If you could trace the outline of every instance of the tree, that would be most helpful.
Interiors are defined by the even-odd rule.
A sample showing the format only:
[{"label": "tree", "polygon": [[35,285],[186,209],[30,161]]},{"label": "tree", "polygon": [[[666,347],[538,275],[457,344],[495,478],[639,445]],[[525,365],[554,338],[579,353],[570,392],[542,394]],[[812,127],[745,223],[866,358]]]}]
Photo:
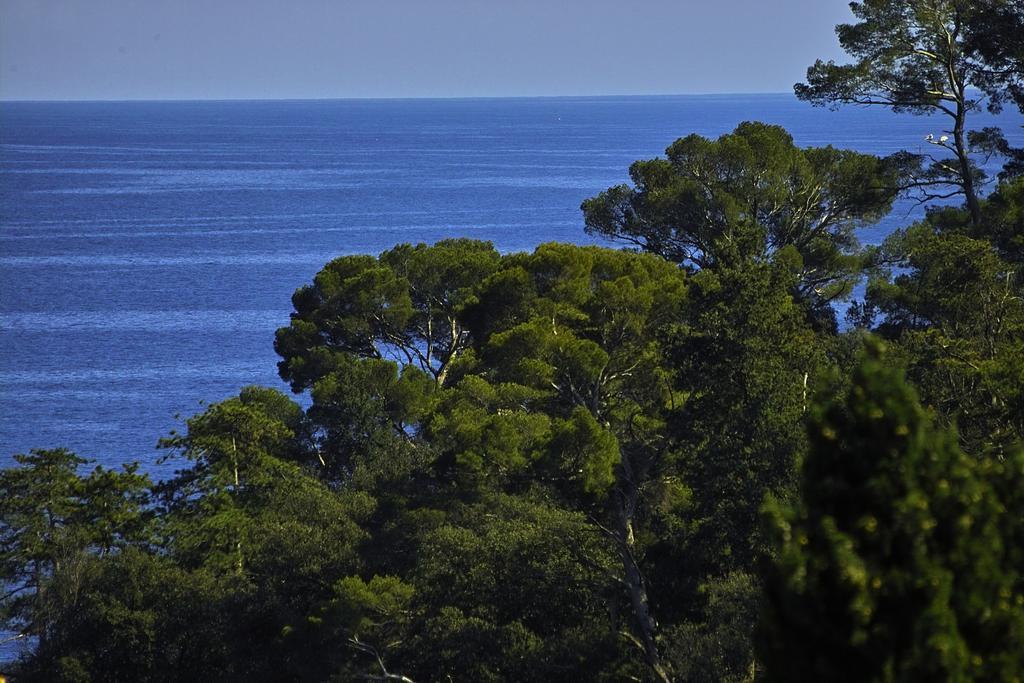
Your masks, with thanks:
[{"label": "tree", "polygon": [[0,601],[0,613],[5,629],[15,631],[20,637],[34,636],[44,645],[52,633],[54,622],[68,603],[74,603],[80,586],[82,564],[91,552],[104,556],[134,545],[144,544],[149,540],[148,477],[137,473],[138,463],[125,466],[120,472],[97,467],[85,477],[78,470],[90,462],[65,449],[52,449],[14,455],[17,466],[0,471],[0,585],[3,591]]},{"label": "tree", "polygon": [[[367,290],[345,280],[336,288],[327,281],[356,264],[335,262],[317,277],[316,307],[304,308],[278,337],[282,371],[298,389],[312,387],[313,404],[309,411],[324,453],[343,465],[333,479],[340,488],[366,488],[387,502],[372,525],[404,548],[414,542],[390,514],[409,520],[408,508],[419,505],[444,510],[504,491],[521,494],[531,481],[544,486],[568,509],[588,513],[618,556],[618,581],[628,599],[621,632],[638,646],[644,662],[662,678],[657,630],[646,591],[639,526],[647,488],[672,489],[676,459],[664,434],[664,419],[673,399],[664,359],[664,332],[681,315],[686,274],[674,265],[652,256],[554,244],[488,264],[454,294],[447,329],[455,329],[460,351],[428,368],[424,323],[400,342],[418,348],[386,357],[385,347],[401,335],[372,331],[392,314],[387,329],[409,329],[402,304],[365,305]],[[490,248],[471,242],[446,242],[433,247],[399,247],[380,256],[384,264],[358,263],[358,273],[373,273],[374,283],[386,281],[396,254],[415,253],[426,262],[466,263]],[[406,292],[421,288],[416,277],[403,281],[389,301],[402,302]],[[308,288],[295,295],[298,307],[306,306]]]},{"label": "tree", "polygon": [[369,476],[368,460],[386,452],[393,463],[404,461],[409,468],[421,454],[413,450],[411,440],[434,392],[450,383],[450,373],[474,342],[461,314],[473,287],[497,269],[499,256],[490,243],[458,238],[431,245],[400,245],[376,258],[368,256],[343,257],[330,262],[315,276],[313,284],[298,289],[293,297],[295,308],[289,327],[278,329],[274,347],[283,360],[278,365],[281,376],[298,392],[312,390],[313,406],[310,412],[314,456],[326,479],[337,484],[354,476]]},{"label": "tree", "polygon": [[[981,222],[979,185],[985,177],[971,160],[972,143],[983,151],[998,151],[1005,142],[997,128],[978,132],[972,142],[967,125],[968,116],[983,106],[996,113],[1008,99],[1023,105],[1024,72],[1019,38],[1024,24],[1024,5],[1018,0],[869,0],[849,4],[859,23],[836,26],[840,44],[855,60],[849,64],[818,61],[807,71],[807,82],[794,85],[798,97],[818,105],[877,105],[915,114],[943,114],[949,123],[944,136],[929,135],[927,140],[952,155],[952,159],[925,155],[932,163],[909,184],[924,191],[925,199],[963,195],[973,223]],[[955,189],[950,193],[934,188],[953,185]]]},{"label": "tree", "polygon": [[284,634],[305,665],[298,671],[300,680],[349,680],[359,678],[371,680],[390,680],[412,683],[404,674],[395,673],[393,651],[405,645],[414,615],[411,603],[416,591],[415,587],[394,576],[374,576],[367,581],[359,576],[348,576],[334,583],[332,596],[320,605],[302,623],[286,627]]},{"label": "tree", "polygon": [[800,266],[786,259],[792,252],[783,250],[769,263],[752,264],[740,269],[705,270],[690,279],[686,317],[672,332],[668,358],[677,395],[682,398],[668,420],[667,432],[680,453],[679,473],[685,502],[653,521],[646,557],[654,609],[666,626],[665,649],[681,681],[749,681],[754,670],[753,633],[761,592],[760,563],[771,552],[760,526],[759,511],[767,495],[789,501],[795,493],[797,465],[807,450],[802,428],[811,388],[834,362],[829,359],[830,339],[818,334],[808,323],[806,313],[791,294]]},{"label": "tree", "polygon": [[1021,195],[1024,181],[1007,184],[981,203],[982,223],[974,225],[964,210],[949,208],[931,211],[923,222],[891,234],[875,257],[890,267],[875,272],[869,281],[864,308],[857,309],[863,324],[870,325],[878,315],[882,316],[874,330],[893,342],[904,357],[910,376],[925,403],[947,424],[958,423],[961,442],[969,452],[1000,457],[1024,436],[1024,293]]},{"label": "tree", "polygon": [[806,317],[789,292],[799,269],[781,259],[775,264],[762,264],[739,271],[705,272],[693,278],[691,290],[692,317],[677,332],[670,361],[679,369],[675,377],[679,392],[688,397],[673,417],[670,430],[686,454],[686,479],[693,497],[691,536],[685,544],[690,562],[711,573],[756,572],[756,562],[766,550],[759,528],[759,509],[766,495],[787,498],[795,489],[796,467],[804,452],[803,422],[811,388],[829,366],[828,346],[806,322]]},{"label": "tree", "polygon": [[[415,437],[424,416],[428,414],[438,389],[435,380],[416,365],[401,365],[390,359],[362,358],[352,355],[339,355],[334,359],[332,371],[314,381],[311,393],[312,403],[308,415],[313,431],[314,450],[307,461],[319,470],[324,479],[336,485],[373,478],[402,479],[420,458]],[[379,460],[386,457],[387,466]]]},{"label": "tree", "polygon": [[665,421],[673,401],[669,368],[665,362],[665,341],[668,330],[681,314],[686,292],[685,274],[669,262],[647,255],[549,244],[540,246],[531,256],[510,259],[509,268],[529,283],[515,301],[509,301],[504,276],[483,284],[469,315],[499,323],[480,334],[480,376],[492,385],[509,384],[526,389],[519,406],[507,405],[506,411],[540,412],[551,419],[550,437],[536,448],[534,472],[551,480],[569,508],[589,511],[598,527],[604,529],[619,558],[618,580],[629,600],[626,635],[637,645],[650,670],[661,680],[669,679],[659,648],[659,628],[653,615],[644,566],[641,526],[649,493],[674,489],[678,480],[678,456],[665,436]]},{"label": "tree", "polygon": [[443,386],[451,365],[471,342],[467,332],[460,324],[458,313],[470,288],[495,270],[499,257],[491,243],[466,239],[442,240],[434,245],[401,245],[380,255],[379,260],[370,256],[345,256],[330,262],[317,274],[312,285],[302,287],[292,296],[295,309],[290,326],[277,331],[275,348],[284,359],[279,365],[281,376],[297,391],[309,389],[314,379],[326,375],[344,353],[361,358],[387,359],[418,368]]},{"label": "tree", "polygon": [[971,21],[966,26],[966,41],[970,50],[976,50],[987,67],[978,73],[978,78],[985,79],[1000,104],[1011,100],[1019,107],[1024,108],[1024,47],[1020,37],[1024,27],[1024,4],[1019,0],[983,0],[972,5]]},{"label": "tree", "polygon": [[833,400],[823,396],[815,403],[808,429],[812,449],[803,465],[801,501],[768,505],[767,517],[779,555],[769,574],[761,647],[768,681],[813,681],[1016,680],[1024,671],[1024,596],[1019,552],[1012,544],[1020,533],[1020,516],[1007,521],[1006,514],[1019,509],[1024,454],[1018,451],[998,465],[964,455],[951,431],[935,427],[898,371],[888,368],[875,349],[855,371],[850,389]]},{"label": "tree", "polygon": [[490,494],[477,503],[454,505],[446,519],[417,536],[415,567],[403,577],[378,574],[346,577],[335,585],[334,595],[288,635],[308,654],[312,669],[304,678],[322,680],[332,673],[346,681],[361,677],[422,680],[525,681],[574,680],[599,677],[603,671],[620,664],[640,673],[635,661],[623,661],[618,635],[607,624],[607,596],[614,590],[607,577],[616,564],[600,533],[582,513],[568,511],[541,495]]},{"label": "tree", "polygon": [[[499,496],[542,496],[552,510],[582,515],[601,544],[601,559],[590,550],[577,559],[581,567],[603,567],[601,594],[623,648],[618,671],[642,671],[666,681],[677,671],[702,671],[705,678],[744,678],[752,665],[751,630],[758,583],[752,572],[765,547],[757,531],[757,510],[767,493],[787,497],[803,446],[800,427],[809,389],[825,360],[804,301],[792,296],[805,269],[798,249],[791,245],[767,252],[761,260],[725,260],[694,275],[655,255],[548,244],[531,253],[502,256],[492,273],[464,291],[453,322],[468,341],[440,385],[413,354],[384,359],[371,352],[333,348],[329,362],[304,366],[304,385],[313,387],[309,415],[323,457],[342,466],[316,468],[339,490],[367,490],[379,504],[370,523],[372,572],[414,585],[417,597],[435,595],[417,582],[424,547],[442,543],[438,531],[466,508],[485,511]],[[519,597],[502,618],[468,617],[467,607],[435,596],[421,618],[447,627],[498,634],[527,623],[514,615],[530,603]],[[353,313],[344,323],[333,317],[315,318],[309,339],[325,339],[342,325],[359,330],[365,323]],[[418,659],[370,642],[389,668],[413,677]],[[726,635],[746,645],[727,655],[711,641]],[[295,357],[284,355],[282,367],[298,367],[314,354],[299,348]],[[332,299],[333,310],[351,310],[344,296]],[[464,668],[438,664],[428,677]],[[714,630],[720,611],[732,625]],[[557,639],[549,627],[527,631]],[[411,642],[408,633],[385,640]]]},{"label": "tree", "polygon": [[[186,571],[165,555],[130,548],[111,556],[83,556],[73,600],[65,598],[53,616],[51,631],[12,672],[18,681],[34,683],[75,683],[98,680],[122,683],[146,682],[150,683],[205,679],[215,671],[219,680],[253,680],[236,674],[240,668],[249,673],[248,666],[260,667],[260,662],[240,651],[237,644],[248,642],[246,614],[229,577],[218,577],[209,571]],[[63,589],[64,579],[58,576],[57,585]]]},{"label": "tree", "polygon": [[59,680],[164,681],[208,677],[213,670],[221,680],[297,680],[309,667],[293,643],[283,641],[283,629],[302,620],[331,595],[333,583],[361,569],[358,548],[367,536],[358,525],[374,508],[374,500],[362,492],[335,492],[292,460],[304,460],[304,444],[297,434],[307,422],[300,407],[275,390],[247,386],[239,396],[211,406],[187,421],[187,431],[162,441],[164,447],[176,449],[191,462],[173,477],[152,487],[158,506],[143,508],[150,482],[131,471],[121,474],[99,469],[85,477],[75,472],[83,461],[62,450],[17,457],[27,466],[0,473],[0,490],[9,495],[0,504],[9,551],[4,566],[23,572],[11,578],[32,589],[12,604],[7,624],[26,625],[25,632],[40,636],[37,645],[17,669],[19,680]]},{"label": "tree", "polygon": [[247,500],[257,495],[280,475],[282,467],[274,454],[288,448],[294,433],[282,422],[255,406],[238,399],[230,399],[211,406],[203,413],[189,419],[187,433],[162,440],[161,447],[177,449],[194,464],[159,485],[158,489],[168,509],[181,528],[171,533],[171,543],[176,554],[188,564],[213,563],[219,566],[230,567],[240,576],[245,575],[247,550],[244,543]]},{"label": "tree", "polygon": [[[1012,100],[1020,110],[1024,111],[1024,54],[1024,42],[1020,37],[1024,32],[1024,2],[1017,0],[1007,2],[991,1],[980,4],[967,39],[972,49],[981,54],[988,67],[981,77],[988,77],[992,90],[997,85],[1006,89],[998,93],[1003,100]],[[1006,180],[1024,175],[1024,148],[1011,148],[999,129],[987,129],[980,132],[973,142],[980,147],[983,153],[996,153],[1008,158],[999,179]]]},{"label": "tree", "polygon": [[582,203],[587,232],[629,243],[695,270],[711,267],[739,267],[748,262],[763,262],[780,249],[792,246],[803,260],[798,289],[804,298],[829,302],[847,294],[859,276],[860,262],[856,250],[855,228],[878,220],[888,212],[897,190],[902,169],[897,158],[887,159],[830,147],[799,149],[784,128],[746,121],[730,133],[712,141],[695,134],[675,141],[666,151],[666,158],[635,162],[629,170],[634,186],[620,185]]},{"label": "tree", "polygon": [[285,582],[271,593],[279,603],[265,607],[286,611],[279,626],[294,618],[296,608],[303,615],[328,576],[343,576],[358,564],[355,547],[365,536],[357,523],[374,505],[366,495],[338,495],[285,457],[296,452],[294,427],[302,415],[297,405],[275,390],[249,386],[237,397],[215,404],[187,421],[187,432],[161,441],[162,447],[175,449],[192,464],[155,487],[162,501],[164,545],[178,564],[188,569],[204,568],[234,577],[239,586],[259,590],[265,582]]},{"label": "tree", "polygon": [[466,680],[569,681],[598,678],[603,671],[635,662],[635,658],[622,656],[621,637],[608,625],[608,595],[615,590],[608,577],[615,572],[616,558],[599,531],[582,512],[568,510],[540,495],[495,495],[484,502],[457,509],[447,522],[423,537],[416,577],[420,603],[444,606],[430,611],[411,644],[421,653],[414,667],[422,680]]}]

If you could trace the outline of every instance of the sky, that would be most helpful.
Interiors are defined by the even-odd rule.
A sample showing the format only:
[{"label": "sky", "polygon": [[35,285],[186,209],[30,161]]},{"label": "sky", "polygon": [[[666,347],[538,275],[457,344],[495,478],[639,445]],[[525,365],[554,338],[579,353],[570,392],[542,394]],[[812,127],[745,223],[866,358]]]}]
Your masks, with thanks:
[{"label": "sky", "polygon": [[852,18],[844,0],[0,0],[0,100],[243,99],[377,97],[468,97],[788,92],[815,59],[843,59],[832,28]]}]

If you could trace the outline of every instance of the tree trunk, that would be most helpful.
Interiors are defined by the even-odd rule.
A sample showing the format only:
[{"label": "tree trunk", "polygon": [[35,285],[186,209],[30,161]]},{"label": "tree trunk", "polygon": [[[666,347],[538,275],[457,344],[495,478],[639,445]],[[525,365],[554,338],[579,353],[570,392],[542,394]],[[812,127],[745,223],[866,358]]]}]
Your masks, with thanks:
[{"label": "tree trunk", "polygon": [[[239,470],[235,437],[232,435],[232,457],[234,480],[234,487],[233,491],[235,504],[237,504],[237,499],[240,483]],[[236,572],[242,576],[244,569],[241,536],[239,532],[236,541]]]},{"label": "tree trunk", "polygon": [[644,577],[637,563],[634,551],[633,519],[636,509],[639,491],[635,483],[632,465],[627,455],[623,453],[621,459],[624,477],[619,486],[619,506],[616,533],[624,580],[630,599],[630,603],[639,637],[639,643],[643,649],[646,663],[662,683],[671,683],[671,679],[661,662],[657,644],[657,624],[651,613]]},{"label": "tree trunk", "polygon": [[946,30],[947,56],[944,65],[947,73],[948,83],[956,102],[953,133],[954,141],[954,150],[957,158],[961,183],[972,224],[976,226],[980,224],[981,218],[980,205],[972,171],[966,139],[966,128],[965,123],[969,100],[966,93],[965,74],[963,70],[963,58],[957,40],[961,26],[961,19],[958,6],[955,2],[950,8],[954,14],[949,18],[954,28]]},{"label": "tree trunk", "polygon": [[966,201],[972,224],[978,226],[981,221],[980,204],[977,193],[965,138],[965,116],[962,104],[958,103],[957,113],[954,130],[954,142]]}]

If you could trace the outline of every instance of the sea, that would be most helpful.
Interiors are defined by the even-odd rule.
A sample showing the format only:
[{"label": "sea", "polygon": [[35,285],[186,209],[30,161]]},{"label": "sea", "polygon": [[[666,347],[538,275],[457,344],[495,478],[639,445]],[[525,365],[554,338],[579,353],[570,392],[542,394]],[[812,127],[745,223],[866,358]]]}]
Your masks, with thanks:
[{"label": "sea", "polygon": [[[631,162],[657,156],[676,138],[692,133],[716,137],[748,119],[784,125],[802,146],[830,145],[883,155],[899,150],[926,151],[925,135],[939,135],[944,122],[936,118],[894,114],[878,108],[815,109],[787,94],[571,98],[395,100],[0,103],[0,468],[31,448],[65,447],[109,467],[137,460],[155,479],[168,475],[179,463],[158,463],[157,439],[182,426],[185,418],[253,383],[287,390],[276,374],[273,332],[288,322],[291,294],[329,260],[342,254],[378,253],[400,243],[429,243],[457,235],[490,241],[502,252],[529,250],[546,241],[596,243],[584,232],[579,203],[610,186],[627,181]],[[920,216],[920,207],[904,200],[882,223],[862,229],[861,240],[871,244]],[[975,126],[1001,124],[1016,144],[1024,144],[1019,114],[975,117]]]}]

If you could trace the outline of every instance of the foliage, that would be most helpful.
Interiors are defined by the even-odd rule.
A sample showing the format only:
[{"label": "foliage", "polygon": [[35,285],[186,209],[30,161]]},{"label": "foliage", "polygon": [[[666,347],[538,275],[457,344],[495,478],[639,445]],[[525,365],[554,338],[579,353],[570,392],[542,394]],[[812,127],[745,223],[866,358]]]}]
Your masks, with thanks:
[{"label": "foliage", "polygon": [[347,256],[332,261],[316,276],[313,284],[298,289],[292,299],[296,310],[289,327],[278,330],[275,347],[284,359],[279,366],[282,375],[297,390],[310,388],[316,378],[324,376],[349,353],[357,357],[395,360],[418,368],[443,386],[449,368],[471,341],[456,317],[471,286],[492,272],[499,258],[491,243],[464,240],[444,240],[431,247],[402,245],[382,254],[379,260],[369,256]]},{"label": "foliage", "polygon": [[52,635],[52,617],[79,591],[82,568],[92,554],[103,557],[135,545],[144,545],[149,537],[149,514],[146,509],[148,478],[137,473],[137,464],[129,465],[119,472],[97,467],[83,477],[78,471],[89,462],[64,449],[38,450],[14,456],[15,467],[0,471],[0,585],[3,589],[0,616],[9,629],[38,638],[44,644]]},{"label": "foliage", "polygon": [[954,434],[934,426],[899,373],[886,367],[875,352],[861,363],[845,396],[817,401],[808,427],[812,448],[803,468],[802,502],[768,506],[768,519],[780,554],[768,584],[762,651],[769,680],[893,681],[898,680],[1016,680],[1023,671],[1024,605],[1018,551],[1009,544],[1019,533],[1020,519],[1004,520],[1005,514],[1019,505],[1019,492],[1011,489],[1024,472],[1024,454],[1018,452],[998,466],[966,456],[959,448]]},{"label": "foliage", "polygon": [[[278,335],[282,374],[310,393],[307,410],[275,390],[251,387],[187,420],[185,430],[161,442],[183,465],[173,477],[153,485],[135,472],[80,471],[83,461],[67,451],[35,451],[1,476],[5,580],[18,590],[5,600],[5,623],[39,639],[17,671],[24,680],[173,680],[217,674],[221,680],[718,680],[745,681],[761,675],[751,636],[765,596],[763,566],[777,551],[782,572],[803,566],[808,548],[845,559],[861,518],[819,524],[809,511],[836,501],[805,482],[801,501],[795,472],[819,472],[825,431],[802,432],[816,381],[843,366],[857,338],[837,337],[795,292],[804,271],[801,254],[792,244],[732,266],[724,261],[691,272],[655,255],[551,244],[530,253],[496,257],[454,293],[446,313],[462,341],[445,365],[425,365],[425,337],[411,342],[422,352],[388,356],[391,340],[368,329],[391,313],[390,303],[354,309],[337,290]],[[980,443],[999,459],[970,459],[900,390],[880,403],[897,422],[887,431],[860,429],[886,370],[856,373],[848,402],[815,409],[815,420],[834,432],[851,431],[849,449],[911,459],[915,467],[885,466],[907,480],[879,497],[851,457],[834,460],[827,491],[849,491],[850,506],[895,503],[928,532],[914,543],[903,521],[889,544],[855,566],[868,566],[910,604],[881,610],[866,626],[850,604],[817,600],[840,566],[812,564],[825,578],[798,588],[776,577],[769,585],[767,611],[784,624],[764,656],[770,676],[788,654],[789,638],[818,642],[860,662],[857,646],[901,648],[885,655],[893,672],[954,671],[999,677],[1017,666],[1001,639],[1019,637],[1020,552],[1021,460],[1012,446],[1018,303],[993,299],[1015,255],[1016,189],[1007,185],[985,205],[988,229],[949,209],[896,237],[876,254],[876,263],[903,257],[906,269],[893,280],[878,272],[869,298],[927,396],[936,396],[949,369],[923,353],[915,336],[982,355],[991,314],[1005,321],[981,387],[1007,401],[985,414],[986,394],[958,397],[962,411],[938,413],[963,424],[964,443]],[[357,266],[382,277],[410,254],[425,262],[469,263],[489,249],[471,241],[400,248]],[[764,499],[775,499],[775,530],[805,528],[818,545],[773,548],[756,522]],[[908,633],[951,645],[948,657],[906,648],[895,635],[922,612],[943,617]],[[435,287],[428,275],[408,268],[399,279],[406,294]],[[956,535],[966,516],[977,521],[968,539]],[[921,551],[906,557],[886,554],[902,544]],[[939,590],[906,577],[939,576]],[[863,674],[874,656],[846,671]],[[320,346],[295,347],[297,335]]]},{"label": "foliage", "polygon": [[[181,469],[154,484],[132,467],[86,471],[86,461],[65,450],[33,451],[0,473],[0,612],[4,627],[34,640],[14,672],[23,681],[319,680],[490,681],[1016,680],[1024,667],[1024,345],[1024,180],[1007,180],[987,199],[978,198],[963,126],[979,87],[992,107],[1021,102],[1020,0],[869,0],[851,5],[861,23],[838,29],[854,65],[816,64],[797,94],[816,103],[877,103],[921,113],[937,109],[953,117],[952,141],[934,141],[959,156],[959,170],[940,157],[929,170],[908,153],[884,158],[826,147],[800,149],[781,127],[748,122],[713,141],[693,134],[669,146],[666,158],[635,162],[631,185],[613,187],[582,204],[588,232],[627,243],[638,252],[555,244],[504,256],[484,241],[453,239],[332,260],[293,296],[294,313],[275,338],[279,373],[304,404],[270,388],[250,387],[186,420],[185,429],[160,441]],[[880,248],[860,250],[856,230],[881,218],[906,185],[958,182],[968,207],[933,208],[923,222],[895,232]],[[851,306],[852,331],[839,333],[833,307],[867,273],[866,299]],[[998,130],[986,128],[968,140],[976,149],[1013,155]],[[892,350],[879,355],[872,328]],[[753,633],[763,610],[759,656]]]},{"label": "foliage", "polygon": [[894,273],[887,269],[876,273],[868,285],[865,309],[860,310],[869,320],[880,314],[878,332],[896,342],[905,356],[910,376],[920,390],[923,401],[948,422],[958,422],[962,443],[969,452],[1000,455],[1024,437],[1024,282],[1021,271],[1021,180],[1005,186],[982,204],[983,223],[972,226],[965,211],[952,209],[932,212],[924,222],[890,235],[877,257],[879,261],[900,268]]},{"label": "foliage", "polygon": [[[807,71],[807,82],[795,84],[796,96],[818,105],[877,105],[915,114],[941,114],[949,120],[944,135],[931,134],[925,139],[943,152],[917,156],[921,167],[908,186],[918,188],[926,199],[964,195],[972,222],[980,223],[980,186],[985,177],[971,158],[972,149],[984,153],[999,152],[1013,156],[999,130],[991,127],[968,136],[967,117],[984,106],[996,112],[1009,100],[1022,107],[1024,82],[1020,37],[1024,21],[1024,4],[1016,0],[867,0],[849,4],[859,23],[838,25],[836,30],[841,46],[854,60],[848,64],[818,61]],[[951,193],[942,188],[955,187]]]},{"label": "foliage", "polygon": [[40,643],[27,666],[18,671],[17,681],[171,681],[204,678],[215,670],[223,680],[235,679],[234,673],[245,660],[235,660],[239,645],[246,642],[242,596],[233,591],[230,581],[219,580],[208,572],[184,570],[167,558],[133,549],[100,561],[96,558],[86,559],[73,599],[66,599],[51,617],[53,636]]},{"label": "foliage", "polygon": [[746,121],[730,133],[712,141],[695,134],[675,141],[666,151],[666,158],[635,162],[629,170],[634,187],[620,184],[582,203],[588,232],[617,239],[693,268],[738,268],[749,262],[765,262],[777,250],[793,248],[802,260],[798,288],[806,298],[830,301],[848,293],[859,272],[854,229],[877,220],[887,213],[895,196],[902,170],[899,158],[885,159],[830,147],[800,149],[786,131],[779,127]]},{"label": "foliage", "polygon": [[693,494],[690,534],[685,545],[685,562],[719,574],[754,571],[757,558],[765,551],[759,528],[759,508],[767,493],[786,498],[794,491],[796,465],[806,449],[802,426],[809,389],[829,364],[823,345],[788,292],[796,273],[782,262],[717,273],[704,272],[693,279],[693,318],[678,332],[673,347],[673,362],[680,370],[677,382],[687,397],[673,422],[673,431],[687,455],[686,480]]}]

